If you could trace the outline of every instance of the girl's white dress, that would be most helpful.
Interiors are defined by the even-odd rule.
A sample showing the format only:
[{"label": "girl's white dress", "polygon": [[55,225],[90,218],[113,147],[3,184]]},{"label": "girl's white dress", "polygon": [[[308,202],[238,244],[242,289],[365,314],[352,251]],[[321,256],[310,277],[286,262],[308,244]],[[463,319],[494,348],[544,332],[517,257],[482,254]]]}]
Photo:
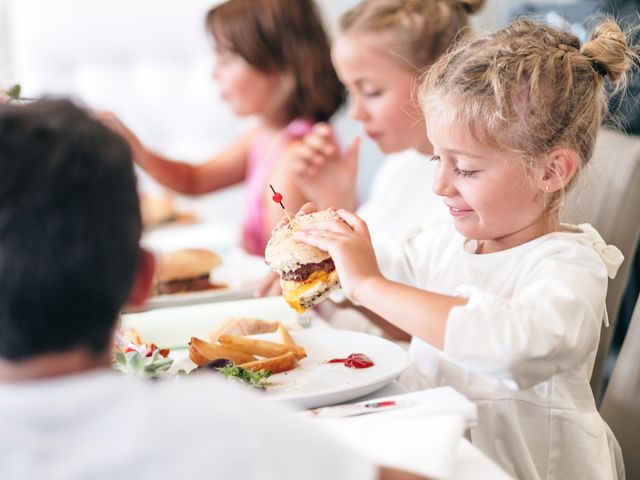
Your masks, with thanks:
[{"label": "girl's white dress", "polygon": [[623,479],[624,469],[618,444],[597,410],[589,383],[597,349],[602,321],[606,319],[605,299],[609,277],[613,278],[622,260],[620,250],[606,244],[594,228],[585,224],[578,227],[564,225],[562,231],[548,234],[509,250],[490,254],[475,254],[478,245],[465,239],[451,226],[411,232],[402,242],[378,236],[374,241],[380,266],[385,276],[430,291],[467,297],[469,304],[452,309],[446,326],[444,352],[416,338],[412,340],[410,348],[411,365],[400,381],[411,390],[447,385],[454,387],[478,405],[478,425],[470,430],[472,442],[518,479]]}]

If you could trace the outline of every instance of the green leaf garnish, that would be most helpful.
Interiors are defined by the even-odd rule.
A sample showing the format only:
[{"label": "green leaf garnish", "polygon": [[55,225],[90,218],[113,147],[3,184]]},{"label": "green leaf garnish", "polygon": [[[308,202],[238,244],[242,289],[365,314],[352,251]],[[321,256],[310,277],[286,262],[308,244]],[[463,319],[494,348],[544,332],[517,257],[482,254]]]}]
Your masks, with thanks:
[{"label": "green leaf garnish", "polygon": [[232,379],[235,379],[247,383],[256,388],[266,388],[271,384],[266,380],[271,376],[271,372],[267,370],[262,370],[255,372],[248,370],[236,365],[216,369],[222,374]]},{"label": "green leaf garnish", "polygon": [[20,84],[15,84],[4,93],[9,97],[9,102],[13,101],[24,102],[34,101],[35,99],[31,98],[27,98],[21,97],[21,88]]},{"label": "green leaf garnish", "polygon": [[155,350],[150,357],[143,356],[140,352],[134,350],[126,353],[116,352],[115,359],[114,368],[124,373],[133,374],[143,378],[152,379],[156,379],[161,378],[167,375],[167,371],[173,363],[173,359],[160,356],[159,350]]}]

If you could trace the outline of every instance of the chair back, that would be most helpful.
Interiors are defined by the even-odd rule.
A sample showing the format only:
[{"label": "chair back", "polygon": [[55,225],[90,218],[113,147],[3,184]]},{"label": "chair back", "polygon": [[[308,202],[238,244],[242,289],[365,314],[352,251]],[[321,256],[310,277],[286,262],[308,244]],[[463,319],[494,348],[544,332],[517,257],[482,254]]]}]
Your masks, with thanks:
[{"label": "chair back", "polygon": [[628,331],[620,352],[604,397],[600,412],[602,416],[609,425],[621,446],[623,455],[626,473],[626,478],[633,479],[640,478],[640,340],[640,301],[637,301]]},{"label": "chair back", "polygon": [[597,356],[592,376],[591,384],[597,402],[601,395],[602,373],[609,351],[623,294],[628,281],[632,260],[640,238],[640,136],[627,135],[606,129],[600,129],[593,157],[583,173],[582,180],[569,194],[561,215],[563,220],[572,223],[590,223],[597,229],[607,243],[612,244],[620,249],[625,259],[615,279],[610,281],[606,301],[610,327],[603,327]]}]

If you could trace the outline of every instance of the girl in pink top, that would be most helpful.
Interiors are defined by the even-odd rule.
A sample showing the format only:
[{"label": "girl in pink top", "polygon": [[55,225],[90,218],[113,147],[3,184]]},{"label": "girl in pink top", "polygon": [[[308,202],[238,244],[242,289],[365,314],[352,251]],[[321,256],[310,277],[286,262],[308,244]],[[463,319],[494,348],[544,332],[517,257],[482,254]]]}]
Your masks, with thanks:
[{"label": "girl in pink top", "polygon": [[179,193],[194,195],[208,193],[246,180],[247,196],[243,234],[243,246],[247,252],[262,255],[269,234],[283,212],[278,208],[271,208],[269,184],[273,184],[286,199],[288,209],[295,211],[307,200],[296,184],[290,164],[292,147],[308,132],[314,123],[328,120],[342,104],[345,94],[331,64],[328,41],[313,0],[230,0],[211,9],[206,16],[206,26],[214,40],[217,60],[213,75],[219,84],[221,93],[237,116],[257,116],[259,125],[231,143],[229,147],[199,165],[173,161],[147,149],[128,128],[112,116],[105,116],[108,123],[128,140],[133,151],[135,162],[161,183]]},{"label": "girl in pink top", "polygon": [[[289,146],[311,132],[314,122],[308,119],[296,119],[287,126],[278,139],[274,141],[268,132],[258,132],[254,138],[249,154],[245,183],[246,187],[245,222],[243,228],[243,245],[248,252],[263,254],[265,249],[268,238],[264,232],[270,232],[273,226],[273,216],[269,219],[266,214],[265,201],[265,188],[270,182],[270,178],[278,158],[286,158],[286,152]],[[271,209],[270,212],[277,212],[278,216],[283,213],[277,209]],[[281,191],[283,183],[275,183]],[[287,196],[287,209],[291,197]]]}]

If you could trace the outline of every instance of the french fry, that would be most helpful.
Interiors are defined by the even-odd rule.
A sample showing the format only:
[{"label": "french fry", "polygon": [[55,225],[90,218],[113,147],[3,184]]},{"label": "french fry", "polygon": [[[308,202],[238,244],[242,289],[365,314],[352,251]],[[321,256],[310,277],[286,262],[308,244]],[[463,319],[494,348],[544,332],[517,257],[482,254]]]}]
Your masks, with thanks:
[{"label": "french fry", "polygon": [[280,323],[278,323],[278,331],[281,337],[284,344],[292,348],[294,353],[296,356],[297,360],[302,360],[300,359],[307,357],[306,352],[303,347],[297,345],[285,327]]},{"label": "french fry", "polygon": [[203,358],[208,359],[203,363],[207,363],[208,361],[220,358],[225,358],[237,364],[251,362],[256,360],[255,356],[245,352],[240,351],[236,349],[206,342],[195,337],[192,337],[190,342],[189,351],[191,360],[198,365],[198,361],[191,358],[192,351],[195,358],[201,361]]},{"label": "french fry", "polygon": [[247,363],[241,364],[241,367],[251,371],[268,370],[273,374],[279,373],[291,370],[295,368],[297,364],[296,358],[293,352],[288,352],[284,354],[274,357]]},{"label": "french fry", "polygon": [[225,335],[221,335],[218,340],[222,345],[228,348],[246,353],[269,358],[280,356],[288,352],[291,352],[303,359],[306,354],[301,346],[290,346],[278,343],[243,337]]}]

